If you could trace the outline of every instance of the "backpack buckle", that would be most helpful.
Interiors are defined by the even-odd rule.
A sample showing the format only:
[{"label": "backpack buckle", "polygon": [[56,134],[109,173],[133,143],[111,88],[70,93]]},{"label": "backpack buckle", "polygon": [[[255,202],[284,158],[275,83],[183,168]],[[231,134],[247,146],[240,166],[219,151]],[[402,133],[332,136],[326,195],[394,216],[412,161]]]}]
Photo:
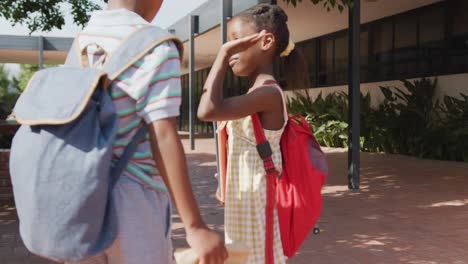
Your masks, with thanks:
[{"label": "backpack buckle", "polygon": [[268,141],[264,141],[256,146],[259,155],[263,161],[266,173],[268,174],[272,174],[276,173],[278,176],[278,178],[281,178],[281,176],[276,169],[272,159],[272,155],[273,153],[270,145]]},{"label": "backpack buckle", "polygon": [[257,150],[259,154],[262,159],[265,159],[272,156],[272,150],[270,145],[268,141],[264,141],[256,146]]},{"label": "backpack buckle", "polygon": [[263,159],[264,166],[265,170],[266,171],[268,175],[276,174],[279,180],[281,177],[281,176],[275,166],[271,156],[266,157],[268,158]]}]

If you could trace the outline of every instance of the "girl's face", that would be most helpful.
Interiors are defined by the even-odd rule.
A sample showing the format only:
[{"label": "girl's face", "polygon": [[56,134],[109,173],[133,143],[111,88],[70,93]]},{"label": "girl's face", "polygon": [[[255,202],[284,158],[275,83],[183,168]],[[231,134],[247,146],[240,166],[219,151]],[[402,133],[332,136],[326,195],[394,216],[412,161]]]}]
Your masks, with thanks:
[{"label": "girl's face", "polygon": [[[257,69],[259,64],[262,60],[262,53],[260,41],[259,42],[246,50],[233,55],[229,59],[229,65],[232,69],[235,75],[240,76],[248,76]],[[240,38],[249,36],[258,33],[255,27],[252,23],[246,22],[238,18],[234,18],[229,22],[227,31],[228,37],[228,41],[234,40]]]}]

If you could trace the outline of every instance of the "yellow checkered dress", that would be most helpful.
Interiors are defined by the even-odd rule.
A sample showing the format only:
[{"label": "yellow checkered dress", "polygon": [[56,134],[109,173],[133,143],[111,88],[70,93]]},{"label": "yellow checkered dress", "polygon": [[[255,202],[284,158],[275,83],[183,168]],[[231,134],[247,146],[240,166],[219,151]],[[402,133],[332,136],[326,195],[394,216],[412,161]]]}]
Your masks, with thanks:
[{"label": "yellow checkered dress", "polygon": [[[256,150],[256,141],[250,116],[237,120],[227,122],[228,144],[228,155],[225,212],[225,235],[227,244],[234,241],[244,243],[252,250],[248,261],[249,264],[265,264],[264,244],[265,240],[265,218],[266,196],[266,174],[263,163]],[[282,159],[280,147],[280,140],[284,129],[284,125],[283,128],[275,131],[265,130],[265,136],[270,143],[273,153],[273,160],[276,168],[282,169]],[[278,224],[278,216],[275,209],[274,216],[274,256],[276,264],[286,263],[286,258],[283,253]]]}]

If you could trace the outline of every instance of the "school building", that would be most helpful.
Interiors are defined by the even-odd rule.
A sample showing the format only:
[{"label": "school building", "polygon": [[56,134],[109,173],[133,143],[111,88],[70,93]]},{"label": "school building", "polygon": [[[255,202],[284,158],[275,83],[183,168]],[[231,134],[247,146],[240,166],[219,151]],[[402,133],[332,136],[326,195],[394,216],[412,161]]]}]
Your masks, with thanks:
[{"label": "school building", "polygon": [[[364,93],[370,92],[374,104],[378,103],[382,96],[378,87],[382,85],[400,85],[399,80],[426,77],[437,77],[440,89],[437,94],[456,96],[461,92],[467,90],[468,74],[468,1],[464,0],[360,0],[360,7],[360,90]],[[320,93],[326,94],[336,91],[347,91],[349,65],[348,60],[348,14],[346,10],[341,13],[336,9],[328,11],[320,4],[315,6],[308,0],[304,0],[295,7],[282,0],[209,0],[167,29],[184,41],[185,51],[183,62],[183,77],[184,95],[182,113],[179,123],[180,130],[188,130],[189,122],[189,75],[191,16],[197,19],[192,23],[194,48],[194,105],[196,105],[204,82],[221,44],[221,16],[223,12],[228,18],[256,4],[266,2],[280,5],[288,13],[291,38],[304,55],[308,65],[310,84],[309,93],[314,96]],[[72,38],[61,38],[34,36],[18,36],[2,35],[0,42],[0,62],[13,63],[63,63],[72,42]],[[245,92],[247,87],[246,80],[228,74],[225,93],[229,96]],[[212,124],[199,122],[195,117],[195,133],[212,133]]]},{"label": "school building", "polygon": [[[415,79],[423,77],[437,77],[440,89],[437,94],[456,96],[463,91],[467,91],[468,73],[468,1],[464,0],[360,0],[360,15],[361,22],[360,35],[360,88],[363,93],[370,92],[374,105],[383,97],[378,89],[380,85],[401,86],[400,79]],[[310,84],[310,94],[314,96],[321,92],[325,94],[337,91],[348,91],[348,73],[349,69],[348,58],[348,13],[345,9],[341,14],[337,9],[328,11],[320,4],[315,6],[308,0],[304,0],[295,7],[287,4],[282,0],[267,1],[236,0],[232,1],[232,9],[226,11],[234,15],[249,7],[262,2],[277,3],[288,13],[291,38],[304,55],[308,65]],[[221,32],[220,21],[222,0],[209,0],[191,13],[199,19],[195,21],[194,54],[195,81],[194,92],[196,105],[204,82],[221,44]],[[184,105],[179,124],[181,130],[189,130],[189,109],[188,105],[189,91],[189,56],[190,22],[190,15],[167,28],[185,41],[185,53],[183,64]],[[238,94],[246,90],[247,82],[228,73],[225,94],[230,95]],[[212,124],[195,121],[195,133],[211,133]]]},{"label": "school building", "polygon": [[[465,13],[468,9],[468,0],[354,0],[355,6],[349,10],[340,11],[336,8],[329,11],[320,4],[315,5],[309,0],[297,1],[297,7],[286,4],[286,0],[209,0],[166,29],[184,41],[185,50],[182,65],[183,98],[180,117],[178,121],[179,130],[191,132],[191,147],[194,148],[194,133],[211,135],[213,131],[213,123],[197,121],[195,110],[198,104],[204,82],[221,44],[225,39],[226,24],[229,18],[258,3],[270,3],[279,5],[288,13],[291,38],[304,55],[307,62],[310,85],[308,91],[313,97],[321,93],[325,95],[337,91],[351,92],[350,101],[356,103],[350,104],[349,141],[350,149],[349,172],[358,182],[359,163],[359,102],[359,91],[365,94],[370,92],[373,105],[379,104],[383,97],[378,86],[402,86],[400,80],[427,77],[437,77],[439,89],[436,91],[439,97],[446,95],[457,96],[462,92],[467,93],[468,75],[468,17]],[[0,62],[21,63],[63,63],[72,42],[72,38],[63,38],[23,36],[9,36],[1,35],[0,40]],[[243,78],[237,78],[229,71],[225,83],[225,96],[239,95],[247,90],[247,81]],[[293,91],[287,91],[288,95],[294,96]],[[277,71],[281,83],[281,72]],[[357,46],[355,39],[360,40]],[[359,182],[354,185],[359,188]]]}]

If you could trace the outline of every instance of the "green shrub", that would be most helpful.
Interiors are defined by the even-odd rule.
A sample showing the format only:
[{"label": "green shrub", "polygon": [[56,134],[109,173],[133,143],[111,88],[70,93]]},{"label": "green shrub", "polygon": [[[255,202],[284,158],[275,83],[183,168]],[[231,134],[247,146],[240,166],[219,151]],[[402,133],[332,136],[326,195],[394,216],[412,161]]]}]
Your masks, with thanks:
[{"label": "green shrub", "polygon": [[402,80],[403,83],[408,92],[406,92],[396,87],[388,88],[390,87],[380,87],[385,98],[376,114],[379,118],[380,122],[379,126],[384,128],[384,132],[389,141],[384,149],[384,152],[408,154],[414,156],[425,157],[433,150],[427,148],[428,140],[432,141],[433,134],[432,133],[435,129],[439,106],[439,101],[435,99],[435,92],[437,85],[437,80],[433,81],[426,78],[412,82]]},{"label": "green shrub", "polygon": [[346,122],[335,120],[327,120],[330,118],[327,114],[320,116],[310,114],[306,116],[307,123],[309,123],[314,134],[318,141],[322,146],[333,147],[347,147],[348,138],[347,133],[348,124]]},{"label": "green shrub", "polygon": [[468,162],[468,96],[464,94],[460,94],[461,99],[453,98],[455,97],[445,96],[443,102],[441,118],[439,126],[439,134],[443,134],[441,152],[443,156],[447,156],[451,160],[464,161]]},{"label": "green shrub", "polygon": [[[384,96],[383,102],[375,109],[371,107],[371,94],[361,95],[360,105],[361,139],[361,150],[366,151],[404,154],[424,158],[463,161],[468,161],[468,96],[462,93],[459,99],[446,95],[441,103],[435,96],[438,80],[422,79],[413,81],[401,80],[407,91],[394,87],[379,87]],[[332,93],[323,98],[321,92],[314,101],[308,92],[301,92],[289,100],[289,109],[292,114],[301,114],[305,116],[320,144],[330,147],[347,147],[348,137],[348,112],[347,95],[343,93]]]}]

